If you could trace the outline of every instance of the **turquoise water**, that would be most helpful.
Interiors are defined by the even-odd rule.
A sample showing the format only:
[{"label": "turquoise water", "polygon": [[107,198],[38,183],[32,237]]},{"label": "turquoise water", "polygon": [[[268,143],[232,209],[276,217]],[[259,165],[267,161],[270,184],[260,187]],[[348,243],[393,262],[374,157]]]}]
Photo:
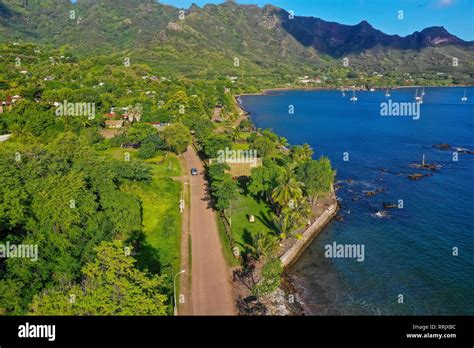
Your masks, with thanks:
[{"label": "turquoise water", "polygon": [[[453,161],[453,151],[439,150],[432,145],[442,143],[474,150],[474,88],[467,88],[468,102],[460,102],[465,88],[427,88],[418,121],[409,116],[381,117],[381,103],[391,98],[393,102],[414,102],[415,89],[400,89],[391,91],[391,97],[387,98],[384,91],[357,92],[358,102],[349,101],[350,93],[343,97],[339,91],[276,91],[264,96],[244,96],[241,104],[250,113],[257,127],[270,128],[293,144],[309,143],[315,150],[315,159],[322,155],[328,156],[337,172],[338,190],[343,221],[333,221],[313,242],[289,273],[309,314],[394,314],[423,315],[474,314],[474,154],[459,153],[458,161]],[[359,262],[353,258],[325,258],[325,246],[334,242],[341,244],[356,244],[364,246],[364,262]],[[431,176],[413,182],[406,175],[425,171],[409,167],[411,163],[420,162],[424,153],[427,163],[437,163],[442,167]],[[397,203],[403,199],[403,209],[387,209],[389,216],[379,218],[374,213],[383,210],[383,202]],[[369,198],[365,192],[377,189],[385,190]],[[288,112],[290,104],[294,106],[294,115]],[[457,247],[458,257],[452,254]],[[344,162],[344,153],[350,157]]]}]

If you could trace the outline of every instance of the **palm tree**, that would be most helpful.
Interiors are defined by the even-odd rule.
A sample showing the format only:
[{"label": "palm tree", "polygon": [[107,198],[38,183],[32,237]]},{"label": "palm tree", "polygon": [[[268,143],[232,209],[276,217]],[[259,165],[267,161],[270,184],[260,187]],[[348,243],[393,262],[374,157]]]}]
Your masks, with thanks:
[{"label": "palm tree", "polygon": [[279,137],[277,143],[278,147],[279,146],[287,147],[289,145],[288,140],[284,137]]},{"label": "palm tree", "polygon": [[303,196],[300,200],[295,203],[293,208],[295,215],[295,220],[299,223],[305,222],[311,217],[311,213],[312,211],[311,206],[307,198]]},{"label": "palm tree", "polygon": [[87,128],[85,127],[90,127],[92,123],[88,116],[84,117],[81,118],[81,123],[82,127]]},{"label": "palm tree", "polygon": [[252,243],[244,245],[255,255],[256,259],[260,259],[261,257],[266,258],[274,256],[278,250],[278,244],[277,240],[274,235],[273,235],[268,232],[259,231],[252,235]]},{"label": "palm tree", "polygon": [[234,143],[238,142],[237,141],[242,139],[242,135],[241,130],[237,127],[232,127],[231,130],[231,138]]},{"label": "palm tree", "polygon": [[282,238],[285,238],[293,235],[294,230],[302,226],[303,223],[306,224],[311,215],[311,207],[308,201],[305,197],[301,197],[294,205],[290,206],[286,206],[282,208],[279,215],[274,215],[273,220],[275,227],[279,233]]},{"label": "palm tree", "polygon": [[273,215],[273,221],[275,226],[281,238],[285,238],[290,235],[292,230],[295,228],[298,217],[294,210],[290,209],[283,209],[279,215]]},{"label": "palm tree", "polygon": [[274,203],[278,203],[282,207],[287,206],[290,200],[297,201],[303,196],[303,190],[304,184],[296,180],[291,170],[287,170],[280,180],[280,184],[273,189],[272,195],[272,199]]},{"label": "palm tree", "polygon": [[309,144],[306,143],[302,145],[301,149],[301,155],[303,159],[303,161],[311,159],[311,158],[314,153],[313,149],[311,148]]},{"label": "palm tree", "polygon": [[301,146],[295,146],[292,150],[292,156],[294,160],[298,163],[304,162],[310,159],[311,159],[312,156],[314,152],[312,148],[307,144],[306,143]]}]

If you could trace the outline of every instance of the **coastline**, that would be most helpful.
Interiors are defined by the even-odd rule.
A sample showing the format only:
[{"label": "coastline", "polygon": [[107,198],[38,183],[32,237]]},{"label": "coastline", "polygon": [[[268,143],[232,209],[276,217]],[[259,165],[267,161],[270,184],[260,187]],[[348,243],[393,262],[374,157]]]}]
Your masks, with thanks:
[{"label": "coastline", "polygon": [[[275,293],[271,295],[269,300],[265,301],[265,305],[269,307],[270,315],[304,315],[305,307],[298,292],[296,287],[286,273],[289,267],[297,261],[314,239],[318,236],[337,214],[339,206],[333,183],[331,190],[323,202],[324,210],[316,216],[315,220],[301,232],[303,238],[297,239],[292,239],[290,243],[281,247],[279,257],[284,269],[282,283]],[[268,90],[264,90],[263,93],[234,95],[234,100],[239,113],[239,119],[246,118],[253,122],[251,118],[251,113],[246,110],[241,103],[240,97],[248,95],[264,95]],[[288,295],[295,295],[295,303],[289,303],[288,299]]]},{"label": "coastline", "polygon": [[[242,96],[260,96],[267,95],[273,92],[296,91],[340,91],[341,87],[346,91],[350,91],[354,88],[345,86],[337,87],[332,87],[312,86],[308,87],[300,86],[296,86],[294,87],[277,87],[273,88],[265,89],[259,92],[253,93],[245,93],[234,95],[234,98],[241,109],[243,109],[237,99]],[[405,89],[421,87],[430,88],[451,88],[474,87],[474,85],[466,84],[467,85],[462,84],[458,85],[450,85],[446,86],[440,85],[426,85],[394,86],[383,86],[385,87],[373,86],[372,88],[376,91],[390,89],[390,90]],[[356,87],[355,90],[358,91],[371,91],[366,88]],[[247,111],[243,110],[244,112],[248,113]]]},{"label": "coastline", "polygon": [[334,217],[338,213],[339,207],[333,187],[331,193],[329,194],[330,198],[330,204],[326,208],[315,220],[312,224],[308,226],[302,234],[302,238],[295,241],[291,247],[280,256],[280,259],[285,270],[298,260],[302,254],[315,238]]},{"label": "coastline", "polygon": [[[447,307],[442,295],[434,296],[433,307],[427,305],[422,292],[415,289],[412,294],[414,307],[401,307],[394,303],[380,302],[380,294],[398,290],[393,280],[415,284],[419,281],[407,271],[414,264],[420,267],[420,273],[424,275],[423,284],[430,286],[441,294],[447,294],[454,289],[466,295],[466,287],[453,285],[453,280],[462,280],[467,271],[464,267],[459,274],[450,275],[449,281],[432,283],[429,268],[411,260],[416,256],[428,263],[437,261],[429,251],[419,253],[419,247],[434,231],[422,221],[432,221],[434,226],[443,226],[446,217],[466,215],[466,211],[444,213],[441,208],[435,215],[429,212],[437,198],[426,200],[426,192],[444,192],[437,199],[449,201],[454,204],[460,199],[449,192],[451,187],[462,187],[464,182],[469,182],[469,177],[463,168],[442,168],[443,177],[421,187],[399,176],[399,165],[410,168],[409,164],[417,162],[421,155],[429,151],[428,157],[435,163],[445,163],[445,154],[433,146],[440,138],[444,142],[466,147],[471,146],[472,141],[465,127],[454,126],[447,131],[444,122],[454,110],[463,116],[464,125],[471,120],[472,102],[463,104],[458,93],[465,88],[440,88],[431,90],[437,94],[431,105],[435,105],[431,114],[436,122],[433,130],[427,131],[420,126],[425,139],[412,145],[392,145],[382,150],[372,147],[370,160],[375,162],[382,159],[383,167],[376,166],[377,172],[368,175],[361,171],[368,167],[372,168],[372,164],[361,164],[338,174],[345,177],[350,185],[336,193],[343,203],[341,217],[353,211],[346,224],[332,223],[316,235],[306,252],[295,257],[295,263],[286,268],[280,291],[283,295],[275,295],[279,302],[273,301],[271,312],[277,315],[414,315],[450,314],[468,311],[460,301],[454,300]],[[291,131],[285,132],[292,122],[283,117],[272,116],[273,104],[287,104],[295,92],[275,93],[275,98],[240,98],[243,109],[251,112],[250,118],[262,128],[273,128],[282,135],[288,135],[292,144],[305,141],[297,135],[311,121],[311,113],[307,112],[306,118]],[[377,255],[375,263],[361,263],[356,267],[349,262],[326,259],[323,247],[336,237],[347,242],[358,241],[352,237],[362,230],[363,241],[370,241],[377,250],[391,250],[386,241],[400,245],[401,260],[395,255]],[[383,202],[393,197],[403,196],[408,187],[417,203],[413,216],[402,210],[391,210],[387,219],[375,216],[375,212],[380,211]],[[332,110],[321,122],[326,133],[319,141],[325,153],[334,156],[328,149],[333,139],[345,149],[352,140],[345,141],[337,133],[327,132],[331,118],[339,110]],[[303,102],[324,100],[330,94],[332,99],[323,107],[330,108],[334,99],[338,100],[338,93],[296,92]],[[366,198],[366,193],[380,188],[389,188],[391,192],[376,199]],[[273,308],[291,308],[288,304],[291,298],[300,304],[301,310],[293,312],[273,311]],[[380,128],[388,144],[393,143],[388,135],[392,133],[390,124]],[[441,231],[436,231],[433,245],[442,245],[444,238]],[[398,157],[380,157],[396,149],[405,155]],[[384,94],[380,91],[373,94],[363,93],[375,101]],[[396,133],[405,139],[404,126],[400,125]],[[413,89],[399,89],[399,94],[410,93]],[[374,291],[367,293],[363,289],[370,284]],[[294,285],[292,290],[285,287],[288,282]],[[361,115],[365,112],[363,108],[353,115]],[[450,186],[437,185],[441,180]],[[360,151],[365,146],[359,145],[354,148]],[[400,267],[393,269],[391,265],[399,263]],[[405,243],[416,235],[412,243]],[[467,228],[463,232],[465,237],[468,232]],[[311,141],[312,137],[306,137],[307,141]]]}]

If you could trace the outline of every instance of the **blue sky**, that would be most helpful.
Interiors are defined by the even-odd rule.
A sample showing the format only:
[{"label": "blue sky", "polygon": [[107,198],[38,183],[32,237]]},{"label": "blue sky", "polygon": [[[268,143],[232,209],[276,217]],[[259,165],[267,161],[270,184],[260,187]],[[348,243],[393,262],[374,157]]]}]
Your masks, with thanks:
[{"label": "blue sky", "polygon": [[[287,10],[293,10],[296,15],[318,17],[328,21],[333,21],[345,24],[356,24],[365,19],[375,27],[389,34],[409,35],[415,31],[431,26],[443,26],[450,32],[465,40],[474,40],[474,0],[238,0],[237,2],[243,4],[256,4],[262,6],[268,3],[281,7]],[[173,5],[182,8],[188,8],[193,2],[201,6],[207,3],[222,3],[222,0],[160,0],[159,2]],[[399,9],[403,11],[404,17],[403,21],[397,18]]]}]

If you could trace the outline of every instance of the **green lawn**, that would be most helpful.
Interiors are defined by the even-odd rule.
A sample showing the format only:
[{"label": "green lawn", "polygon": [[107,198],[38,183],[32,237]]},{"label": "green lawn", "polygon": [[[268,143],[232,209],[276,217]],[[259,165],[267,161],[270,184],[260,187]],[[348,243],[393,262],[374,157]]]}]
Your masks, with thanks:
[{"label": "green lawn", "polygon": [[153,157],[144,161],[152,165],[152,175],[157,176],[174,177],[182,175],[182,170],[178,158],[173,154],[169,153]]},{"label": "green lawn", "polygon": [[[152,165],[151,169],[154,176],[162,176],[171,177],[178,176],[182,175],[181,167],[178,159],[175,154],[165,152],[161,154],[149,159],[143,161]],[[98,151],[99,153],[110,157],[119,160],[125,160],[125,153],[130,153],[130,160],[135,160],[139,159],[137,155],[137,149],[127,149],[116,147]]]},{"label": "green lawn", "polygon": [[[262,231],[272,232],[271,223],[271,214],[273,214],[270,207],[263,201],[258,201],[251,195],[246,195],[239,193],[238,198],[232,202],[232,215],[231,213],[232,231],[233,237],[236,243],[242,251],[246,248],[243,246],[247,243],[250,244],[251,240],[251,232]],[[255,216],[255,221],[250,223],[248,218],[251,213]]]},{"label": "green lawn", "polygon": [[124,160],[125,156],[125,152],[130,154],[130,158],[132,159],[136,158],[136,154],[137,150],[135,149],[126,149],[118,147],[114,147],[104,150],[99,150],[98,153],[104,155],[109,156],[117,160]]}]

